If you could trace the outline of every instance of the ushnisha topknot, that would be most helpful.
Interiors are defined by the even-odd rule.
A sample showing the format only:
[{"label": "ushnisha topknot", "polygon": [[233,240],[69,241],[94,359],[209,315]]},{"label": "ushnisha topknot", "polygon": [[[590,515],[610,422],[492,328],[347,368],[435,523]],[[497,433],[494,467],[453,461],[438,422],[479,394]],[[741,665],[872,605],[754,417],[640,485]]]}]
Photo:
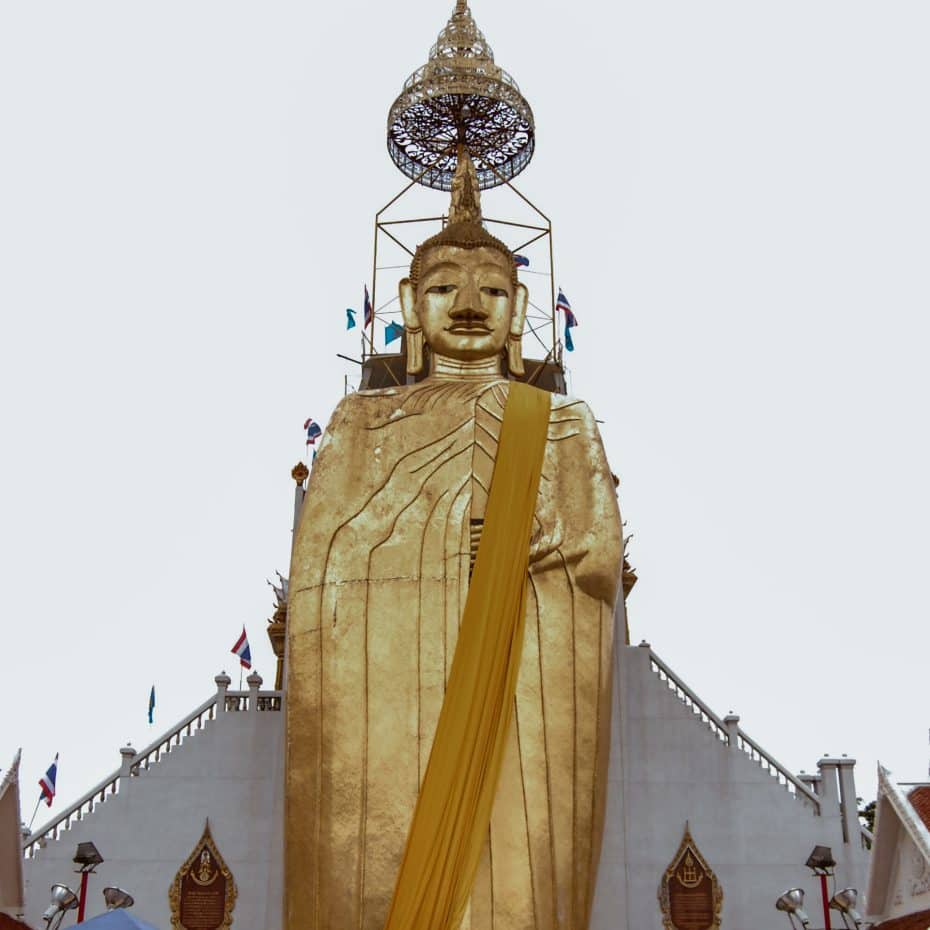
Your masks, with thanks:
[{"label": "ushnisha topknot", "polygon": [[410,269],[410,279],[415,291],[418,286],[423,254],[432,248],[450,246],[464,249],[491,248],[505,256],[511,269],[511,282],[515,287],[518,282],[512,251],[500,240],[488,233],[482,225],[480,193],[476,171],[464,145],[458,147],[458,161],[451,188],[451,200],[447,225],[436,235],[426,240],[417,247]]}]

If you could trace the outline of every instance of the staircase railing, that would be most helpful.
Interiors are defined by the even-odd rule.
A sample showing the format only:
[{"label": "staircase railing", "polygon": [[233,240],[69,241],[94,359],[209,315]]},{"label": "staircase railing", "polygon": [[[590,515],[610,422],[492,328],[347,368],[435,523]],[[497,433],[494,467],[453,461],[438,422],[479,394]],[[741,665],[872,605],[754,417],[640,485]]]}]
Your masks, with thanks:
[{"label": "staircase railing", "polygon": [[795,798],[810,805],[816,814],[820,814],[820,799],[810,788],[766,751],[733,722],[739,719],[734,717],[722,721],[648,646],[651,668],[693,713],[703,721],[720,741],[742,751],[771,775]]},{"label": "staircase railing", "polygon": [[230,679],[225,675],[217,677],[217,692],[192,711],[167,732],[138,752],[129,747],[122,748],[123,763],[120,768],[113,772],[50,821],[23,839],[23,850],[25,858],[31,858],[49,842],[59,839],[62,832],[70,828],[73,823],[81,821],[109,798],[123,791],[123,780],[144,774],[165,755],[178,748],[184,738],[201,729],[220,712],[249,711],[280,711],[282,707],[282,691],[259,692],[257,688],[239,692],[226,691]]}]

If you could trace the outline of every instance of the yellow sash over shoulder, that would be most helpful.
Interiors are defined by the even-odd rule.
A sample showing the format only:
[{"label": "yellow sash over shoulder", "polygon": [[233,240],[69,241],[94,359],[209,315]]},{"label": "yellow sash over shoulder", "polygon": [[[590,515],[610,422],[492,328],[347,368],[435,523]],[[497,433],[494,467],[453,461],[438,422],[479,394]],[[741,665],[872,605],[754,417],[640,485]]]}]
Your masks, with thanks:
[{"label": "yellow sash over shoulder", "polygon": [[550,394],[518,382],[510,383],[482,534],[452,665],[427,768],[418,797],[385,930],[456,930],[464,915],[487,832],[511,720],[523,641],[529,547],[549,420]]}]

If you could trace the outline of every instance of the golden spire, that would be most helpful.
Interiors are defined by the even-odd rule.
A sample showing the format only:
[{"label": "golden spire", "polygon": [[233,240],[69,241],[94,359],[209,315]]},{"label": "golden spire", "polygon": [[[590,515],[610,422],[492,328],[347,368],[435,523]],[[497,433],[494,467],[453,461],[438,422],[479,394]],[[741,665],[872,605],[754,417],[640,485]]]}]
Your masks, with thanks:
[{"label": "golden spire", "polygon": [[[448,219],[449,224],[464,223],[480,225],[482,221],[480,199],[480,190],[476,170],[465,146],[461,144],[458,147],[458,159],[451,185],[451,200]],[[459,0],[463,5],[465,0]]]},{"label": "golden spire", "polygon": [[388,150],[397,167],[413,181],[434,189],[449,190],[458,161],[457,153],[464,144],[473,162],[480,189],[487,189],[512,180],[528,163],[533,153],[535,138],[533,112],[512,77],[495,62],[493,51],[475,22],[466,0],[456,0],[454,11],[429,52],[428,61],[409,76],[388,114]]}]

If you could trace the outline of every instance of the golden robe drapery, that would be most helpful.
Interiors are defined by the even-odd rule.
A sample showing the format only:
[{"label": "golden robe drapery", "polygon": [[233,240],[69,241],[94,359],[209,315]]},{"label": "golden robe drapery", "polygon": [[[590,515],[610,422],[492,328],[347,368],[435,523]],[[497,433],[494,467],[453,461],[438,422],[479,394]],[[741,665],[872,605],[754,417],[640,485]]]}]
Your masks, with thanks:
[{"label": "golden robe drapery", "polygon": [[[287,668],[286,920],[289,930],[382,930],[443,699],[468,586],[471,532],[483,519],[508,384],[427,382],[407,388],[359,393],[345,398],[331,419],[308,489],[291,567]],[[523,653],[511,728],[485,847],[462,930],[582,930],[587,926],[600,843],[607,761],[613,613],[621,562],[620,525],[613,485],[591,412],[580,402],[554,396],[532,537]]]}]

